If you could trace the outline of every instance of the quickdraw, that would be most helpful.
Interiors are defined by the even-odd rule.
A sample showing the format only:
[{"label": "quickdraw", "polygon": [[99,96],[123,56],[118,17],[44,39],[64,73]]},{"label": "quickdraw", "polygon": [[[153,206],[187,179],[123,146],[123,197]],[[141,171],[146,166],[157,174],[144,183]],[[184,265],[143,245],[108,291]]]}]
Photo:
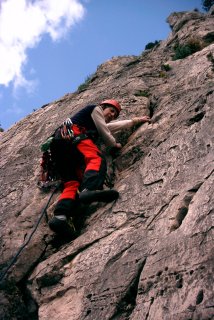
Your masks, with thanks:
[{"label": "quickdraw", "polygon": [[74,133],[72,129],[73,124],[70,118],[67,118],[64,122],[62,126],[60,128],[61,137],[66,140],[70,140],[74,138]]}]

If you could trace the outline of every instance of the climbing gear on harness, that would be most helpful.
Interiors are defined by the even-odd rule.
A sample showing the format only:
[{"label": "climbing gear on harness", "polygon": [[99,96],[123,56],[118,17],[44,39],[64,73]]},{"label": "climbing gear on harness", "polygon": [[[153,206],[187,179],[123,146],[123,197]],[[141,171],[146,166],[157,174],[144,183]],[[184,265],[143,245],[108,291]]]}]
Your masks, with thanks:
[{"label": "climbing gear on harness", "polygon": [[54,138],[54,136],[50,136],[41,146],[41,151],[43,152],[47,152],[50,148],[50,146]]},{"label": "climbing gear on harness", "polygon": [[118,117],[121,110],[121,107],[119,103],[117,103],[119,102],[113,99],[108,99],[110,100],[105,100],[100,103],[100,105],[105,105],[105,104],[113,106],[116,110],[117,112],[117,117]]},{"label": "climbing gear on harness", "polygon": [[[37,186],[44,191],[47,191],[54,187],[60,182],[59,176],[58,176],[55,168],[55,164],[52,158],[52,156],[50,150],[46,150],[42,155],[42,159],[40,165],[40,171],[41,169],[40,178],[38,182],[37,181]],[[47,141],[49,140],[49,141],[46,145],[46,149],[47,147],[47,145],[49,145],[49,149],[51,144],[50,141],[50,137]],[[45,142],[42,146],[43,146],[43,151]],[[53,140],[52,138],[51,141]]]},{"label": "climbing gear on harness", "polygon": [[61,137],[66,140],[70,140],[74,138],[74,133],[72,129],[73,124],[70,118],[67,118],[64,122],[62,126],[60,128]]},{"label": "climbing gear on harness", "polygon": [[118,191],[114,190],[115,189],[105,190],[90,190],[84,189],[83,191],[79,193],[79,199],[82,203],[87,204],[89,204],[93,202],[111,202],[117,199],[118,199],[119,195]]},{"label": "climbing gear on harness", "polygon": [[33,235],[36,231],[43,217],[45,216],[46,220],[46,222],[48,222],[47,209],[53,196],[57,191],[59,187],[59,185],[57,185],[51,194],[45,206],[42,211],[40,216],[36,223],[34,228],[29,236],[22,246],[19,249],[6,269],[1,275],[0,277],[0,281],[2,281],[7,274],[8,272],[11,268],[16,262],[19,256],[24,249],[29,243]]},{"label": "climbing gear on harness", "polygon": [[[69,130],[67,127],[67,132],[61,127],[56,130],[54,135],[50,136],[41,146],[41,151],[43,152],[41,161],[40,166],[40,177],[38,183],[37,181],[37,186],[43,191],[48,191],[54,187],[55,187],[56,183],[60,182],[60,177],[57,171],[55,161],[51,151],[51,145],[55,139],[57,140],[64,139],[66,140],[73,145],[76,145],[83,140],[88,139],[90,135],[91,137],[92,132],[86,133],[82,133],[76,136],[74,136],[74,134],[71,128]],[[63,127],[66,126],[66,125],[63,125]],[[67,138],[66,139],[66,134],[67,134]],[[68,125],[70,125],[69,121]],[[63,134],[62,132],[63,129]]]},{"label": "climbing gear on harness", "polygon": [[76,145],[83,140],[88,139],[89,138],[88,134],[86,134],[82,133],[82,134],[77,135],[79,136],[74,137],[73,141],[72,142],[73,145]]},{"label": "climbing gear on harness", "polygon": [[73,144],[77,144],[78,143],[82,140],[88,138],[87,134],[82,134],[78,136],[74,137],[74,133],[72,129],[73,124],[70,118],[67,118],[60,127],[56,129],[55,133],[49,137],[48,138],[41,146],[41,151],[43,152],[41,161],[40,166],[40,171],[41,171],[39,180],[37,184],[38,187],[44,191],[49,191],[53,186],[54,188],[56,184],[56,180],[58,182],[60,179],[59,175],[56,169],[56,165],[51,152],[51,146],[55,138],[56,139],[63,139],[69,141]]}]

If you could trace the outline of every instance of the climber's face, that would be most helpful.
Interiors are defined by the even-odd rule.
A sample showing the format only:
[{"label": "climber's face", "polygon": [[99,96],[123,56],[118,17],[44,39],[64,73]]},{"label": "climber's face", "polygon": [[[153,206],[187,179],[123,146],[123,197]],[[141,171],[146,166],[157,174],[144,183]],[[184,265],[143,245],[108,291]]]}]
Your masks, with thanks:
[{"label": "climber's face", "polygon": [[117,112],[115,108],[113,107],[108,107],[104,109],[103,112],[106,124],[107,123],[108,123],[113,120],[117,118]]}]

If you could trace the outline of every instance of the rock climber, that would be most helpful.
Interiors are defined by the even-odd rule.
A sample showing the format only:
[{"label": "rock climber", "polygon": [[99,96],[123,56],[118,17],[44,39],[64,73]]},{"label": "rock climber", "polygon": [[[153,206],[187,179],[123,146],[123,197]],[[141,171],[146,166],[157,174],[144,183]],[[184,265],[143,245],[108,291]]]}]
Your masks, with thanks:
[{"label": "rock climber", "polygon": [[119,116],[121,109],[119,102],[113,99],[103,101],[98,105],[88,105],[71,117],[67,119],[64,123],[55,133],[55,137],[51,146],[51,152],[55,160],[56,168],[60,175],[63,182],[63,190],[54,209],[54,216],[49,222],[49,226],[55,233],[62,233],[69,232],[70,226],[68,222],[69,217],[74,216],[76,206],[79,201],[85,204],[89,204],[95,201],[110,202],[118,198],[119,194],[116,190],[110,189],[104,190],[103,186],[107,170],[106,161],[102,153],[97,146],[97,140],[99,136],[106,146],[114,148],[117,150],[121,149],[121,144],[117,142],[113,135],[120,130],[130,128],[139,123],[150,122],[150,118],[147,116],[137,117],[130,120],[126,120],[110,122]]}]

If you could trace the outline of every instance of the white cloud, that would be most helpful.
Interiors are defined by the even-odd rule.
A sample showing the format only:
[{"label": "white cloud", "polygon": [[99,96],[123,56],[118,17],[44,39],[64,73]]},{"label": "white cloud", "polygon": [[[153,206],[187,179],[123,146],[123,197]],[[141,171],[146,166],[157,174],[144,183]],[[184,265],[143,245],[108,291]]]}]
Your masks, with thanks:
[{"label": "white cloud", "polygon": [[22,72],[23,67],[27,62],[27,49],[35,47],[39,42],[44,34],[49,34],[53,41],[61,39],[71,28],[71,27],[84,17],[84,8],[79,0],[2,0],[0,6],[0,85],[8,86],[11,82],[15,88],[22,86],[26,87],[30,90],[32,90],[33,83],[26,80]]}]

